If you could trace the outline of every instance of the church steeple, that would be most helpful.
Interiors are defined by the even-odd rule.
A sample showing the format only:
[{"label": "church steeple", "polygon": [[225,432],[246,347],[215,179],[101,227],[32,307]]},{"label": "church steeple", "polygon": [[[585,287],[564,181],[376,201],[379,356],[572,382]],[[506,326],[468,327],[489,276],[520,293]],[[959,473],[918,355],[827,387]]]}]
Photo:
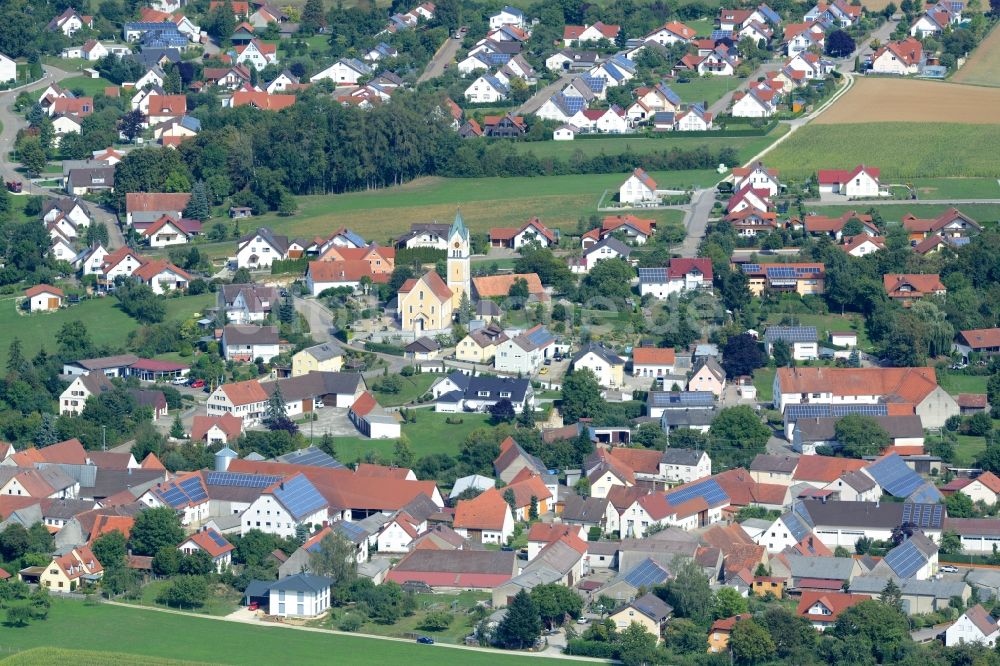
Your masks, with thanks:
[{"label": "church steeple", "polygon": [[467,228],[464,224],[464,221],[460,209],[457,209],[455,218],[449,232],[449,239],[453,238],[456,234],[466,241],[469,239],[469,232]]},{"label": "church steeple", "polygon": [[471,254],[470,239],[470,233],[464,222],[460,210],[458,210],[448,235],[447,272],[447,283],[453,294],[453,306],[457,308],[461,301],[462,294],[467,294],[471,299],[471,277],[470,258]]}]

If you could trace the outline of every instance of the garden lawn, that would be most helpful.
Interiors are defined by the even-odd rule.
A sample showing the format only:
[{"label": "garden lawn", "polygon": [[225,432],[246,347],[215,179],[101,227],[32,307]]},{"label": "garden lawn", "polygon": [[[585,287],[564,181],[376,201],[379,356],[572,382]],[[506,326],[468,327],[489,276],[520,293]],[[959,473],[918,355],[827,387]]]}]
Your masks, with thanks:
[{"label": "garden lawn", "polygon": [[[225,594],[219,594],[217,589],[212,591],[204,607],[193,610],[196,612],[216,616],[224,616],[233,612],[238,608],[241,597],[236,591]],[[157,580],[149,583],[143,587],[141,596],[138,601],[138,605],[171,608],[156,601],[161,592],[170,584],[168,580]]]},{"label": "garden lawn", "polygon": [[[977,456],[986,448],[986,442],[985,438],[981,436],[963,435],[957,435],[958,442],[955,448],[955,463],[958,465],[966,465],[970,466],[974,464]],[[929,439],[925,444],[930,444]]]},{"label": "garden lawn", "polygon": [[59,84],[64,88],[68,90],[74,90],[78,89],[83,90],[86,96],[93,96],[99,93],[103,93],[106,87],[115,85],[106,79],[102,78],[94,79],[84,75],[65,79]]},{"label": "garden lawn", "polygon": [[[456,414],[436,413],[429,409],[416,409],[417,423],[402,423],[402,432],[409,440],[413,454],[417,458],[439,453],[456,456],[463,441],[475,429],[488,426],[489,415],[464,413]],[[365,459],[367,453],[371,452],[386,459],[392,458],[397,440],[387,439],[371,439],[351,436],[353,437],[334,437],[336,456],[341,462],[347,463]],[[461,424],[449,424],[445,422],[448,417],[462,420]]]},{"label": "garden lawn", "polygon": [[[298,664],[328,664],[334,662],[340,666],[368,666],[373,663],[405,663],[411,666],[486,666],[526,661],[527,657],[502,653],[439,648],[408,642],[377,641],[371,638],[320,633],[264,626],[255,626],[196,617],[109,605],[87,606],[81,602],[61,599],[54,596],[48,621],[33,622],[27,627],[3,630],[3,648],[17,651],[40,647],[64,648],[133,654],[143,656],[236,665],[277,663]],[[533,659],[529,663],[557,663],[561,660]]]},{"label": "garden lawn", "polygon": [[[408,231],[413,222],[451,222],[460,208],[466,225],[475,233],[486,234],[491,227],[517,227],[536,215],[549,228],[575,231],[580,218],[598,214],[597,204],[604,192],[615,193],[628,174],[608,174],[532,177],[448,179],[436,177],[420,178],[400,186],[365,192],[298,197],[300,209],[295,216],[281,217],[271,213],[241,223],[241,229],[265,225],[283,235],[309,237],[331,233],[340,226],[347,226],[367,239],[383,243]],[[713,186],[721,177],[711,169],[690,171],[652,172],[652,176],[663,189]],[[642,216],[657,217],[657,211],[642,211]]]},{"label": "garden lawn", "polygon": [[424,395],[438,376],[428,373],[423,373],[407,377],[400,377],[402,387],[399,393],[392,394],[374,390],[373,395],[382,406],[397,406],[409,403]]},{"label": "garden lawn", "polygon": [[996,160],[993,152],[982,147],[1000,145],[1000,125],[886,122],[888,123],[825,125],[810,124],[803,127],[767,155],[768,166],[780,170],[783,180],[802,180],[813,177],[818,169],[850,169],[860,163],[881,167],[881,178],[884,183],[899,182],[914,178],[973,177],[996,178]]},{"label": "garden lawn", "polygon": [[[57,345],[56,335],[64,323],[78,320],[85,325],[95,345],[123,346],[130,332],[140,325],[119,309],[117,298],[110,297],[91,299],[51,313],[20,314],[13,299],[0,300],[0,351],[6,350],[15,336],[21,340],[24,352],[28,357],[32,357],[44,346],[49,353],[55,353]],[[188,296],[166,300],[167,321],[186,319],[215,303],[217,295],[208,293],[195,296]]]},{"label": "garden lawn", "polygon": [[[766,136],[754,137],[711,137],[712,132],[707,132],[705,137],[673,137],[668,133],[658,138],[624,136],[580,139],[568,141],[525,142],[513,144],[517,150],[526,153],[533,153],[540,158],[551,158],[570,159],[579,152],[588,157],[602,154],[615,155],[630,152],[640,156],[653,152],[674,149],[690,150],[706,146],[712,149],[732,147],[738,150],[738,158],[741,163],[747,161],[788,131],[788,126],[781,124]],[[679,88],[692,84],[677,84],[675,88]]]},{"label": "garden lawn", "polygon": [[769,367],[763,367],[755,370],[753,374],[753,383],[757,391],[757,401],[763,403],[771,403],[773,400],[773,384],[777,369]]},{"label": "garden lawn", "polygon": [[991,198],[1000,199],[1000,183],[994,178],[919,178],[909,181],[917,191],[918,199],[940,200],[945,199],[980,199]]},{"label": "garden lawn", "polygon": [[[403,618],[393,625],[384,625],[373,622],[365,622],[358,631],[362,633],[401,638],[414,638],[418,635],[428,635],[438,642],[456,644],[462,643],[465,637],[472,633],[475,624],[471,616],[467,614],[468,610],[474,607],[478,601],[490,599],[488,594],[467,591],[457,594],[416,594],[417,610],[412,616]],[[445,611],[451,614],[453,618],[451,625],[443,631],[431,631],[419,628],[426,615],[434,611]],[[338,608],[337,620],[332,623],[332,628],[336,628],[340,618],[345,614]]]},{"label": "garden lawn", "polygon": [[952,395],[957,395],[963,393],[982,394],[986,394],[986,386],[989,376],[985,375],[980,376],[952,373],[945,371],[940,371],[938,374],[938,381],[939,385]]},{"label": "garden lawn", "polygon": [[735,77],[697,77],[686,83],[675,81],[670,84],[671,89],[681,97],[682,101],[688,104],[701,104],[705,102],[709,106],[721,98],[727,93],[746,86],[746,80]]}]

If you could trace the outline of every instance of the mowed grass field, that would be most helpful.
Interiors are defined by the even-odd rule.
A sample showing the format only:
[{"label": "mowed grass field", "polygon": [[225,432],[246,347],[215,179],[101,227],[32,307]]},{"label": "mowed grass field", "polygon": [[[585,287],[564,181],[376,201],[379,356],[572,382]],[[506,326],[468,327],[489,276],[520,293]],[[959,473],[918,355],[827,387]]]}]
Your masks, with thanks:
[{"label": "mowed grass field", "polygon": [[142,663],[148,657],[234,665],[279,663],[296,664],[328,664],[368,666],[373,663],[405,663],[414,666],[481,666],[516,663],[558,663],[563,660],[537,659],[491,651],[460,650],[420,645],[410,641],[388,641],[362,637],[249,625],[183,615],[109,605],[87,606],[77,601],[54,599],[48,620],[32,623],[27,627],[3,630],[3,648],[18,651],[44,647],[130,654],[137,655],[136,661],[87,661],[74,663]]},{"label": "mowed grass field", "polygon": [[[889,122],[866,124],[821,125],[812,123],[801,128],[766,156],[768,167],[779,169],[783,178],[804,179],[812,176],[820,169],[850,169],[860,163],[881,168],[883,182],[903,182],[912,178],[973,177],[996,178],[998,174],[996,156],[989,147],[1000,145],[1000,125],[986,125],[927,122]],[[982,109],[995,115],[995,105]],[[864,118],[858,117],[854,122],[865,123]]]},{"label": "mowed grass field", "polygon": [[[338,195],[322,195],[299,197],[299,213],[288,218],[271,214],[241,222],[241,229],[266,225],[282,235],[309,237],[328,234],[342,226],[349,227],[366,238],[383,243],[406,232],[414,222],[451,222],[460,207],[466,225],[475,233],[486,233],[492,227],[519,226],[535,215],[547,226],[568,231],[575,230],[579,219],[598,213],[597,204],[605,190],[614,195],[628,174],[609,174],[504,178],[448,179],[436,177],[420,178],[398,187]],[[695,171],[653,172],[652,176],[662,188],[706,187],[715,184],[721,177],[714,170]],[[640,214],[665,222],[682,219],[678,211],[644,211]]]},{"label": "mowed grass field", "polygon": [[1000,182],[995,178],[919,178],[908,181],[917,191],[919,199],[963,199],[986,198],[1000,198]]},{"label": "mowed grass field", "polygon": [[[20,339],[24,352],[30,359],[44,346],[49,353],[55,352],[57,346],[56,335],[64,323],[79,320],[85,325],[95,345],[123,345],[131,331],[138,327],[138,323],[120,310],[114,297],[87,300],[52,313],[37,313],[29,315],[22,315],[11,298],[0,302],[0,353],[4,352],[15,337]],[[184,320],[216,303],[216,294],[193,295],[166,300],[167,321]]]},{"label": "mowed grass field", "polygon": [[995,28],[979,45],[965,63],[950,79],[954,83],[967,84],[981,86],[1000,86],[1000,29]]},{"label": "mowed grass field", "polygon": [[[872,208],[878,211],[886,222],[899,222],[907,212],[921,218],[932,218],[942,213],[952,206],[948,204],[921,204],[917,201],[908,201],[890,205],[871,205],[867,202],[858,202],[857,210],[866,211]],[[1000,218],[1000,201],[996,204],[960,204],[955,206],[984,226],[991,227],[996,226]],[[837,216],[850,209],[850,206],[818,206],[808,209],[816,214]]]},{"label": "mowed grass field", "polygon": [[858,77],[852,88],[827,110],[817,117],[811,124],[826,125],[865,123],[937,123],[944,119],[950,123],[993,124],[997,122],[997,108],[1000,103],[1000,90],[932,81],[910,79],[877,77],[867,78]]},{"label": "mowed grass field", "polygon": [[555,158],[568,159],[579,153],[588,157],[604,154],[613,155],[631,152],[639,155],[676,148],[686,150],[707,146],[711,149],[734,147],[738,152],[738,158],[741,164],[747,161],[787,132],[789,127],[783,124],[778,126],[766,136],[754,137],[712,138],[710,132],[705,138],[684,137],[676,138],[668,136],[661,138],[629,137],[614,137],[568,141],[527,142],[515,144],[517,150],[527,153],[533,153],[540,158]]},{"label": "mowed grass field", "polygon": [[[462,443],[470,433],[479,428],[489,426],[489,415],[468,413],[454,414],[437,413],[429,409],[417,409],[417,422],[402,424],[402,432],[406,437],[416,458],[441,453],[457,457]],[[391,460],[397,440],[376,440],[359,437],[334,437],[337,458],[346,464],[359,459],[364,460],[367,453],[371,452]],[[445,423],[449,417],[460,419],[462,423],[452,424]],[[314,432],[314,437],[317,441],[322,433]]]},{"label": "mowed grass field", "polygon": [[99,93],[103,93],[106,87],[115,85],[111,81],[101,78],[94,79],[85,75],[64,79],[61,84],[66,90],[82,90],[86,96],[93,96]]}]

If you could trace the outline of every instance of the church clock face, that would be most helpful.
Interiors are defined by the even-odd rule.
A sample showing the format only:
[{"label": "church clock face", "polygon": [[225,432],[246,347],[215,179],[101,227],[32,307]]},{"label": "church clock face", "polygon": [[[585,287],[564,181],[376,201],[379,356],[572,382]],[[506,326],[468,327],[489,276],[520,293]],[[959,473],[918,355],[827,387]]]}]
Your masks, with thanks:
[{"label": "church clock face", "polygon": [[456,241],[453,246],[455,249],[459,249],[460,247],[460,242]]}]

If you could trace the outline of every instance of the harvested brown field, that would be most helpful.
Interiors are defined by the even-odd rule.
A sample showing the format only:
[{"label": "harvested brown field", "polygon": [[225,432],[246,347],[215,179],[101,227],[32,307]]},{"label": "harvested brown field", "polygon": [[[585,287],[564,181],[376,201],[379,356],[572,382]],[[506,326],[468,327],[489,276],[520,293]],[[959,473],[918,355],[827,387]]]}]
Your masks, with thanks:
[{"label": "harvested brown field", "polygon": [[979,124],[997,124],[997,109],[1000,105],[1000,89],[921,80],[859,77],[852,88],[815,120],[815,124],[849,124],[891,122],[941,122],[944,118],[950,123]]},{"label": "harvested brown field", "polygon": [[1000,86],[1000,29],[995,29],[978,46],[962,68],[951,77],[951,82],[981,86]]}]

